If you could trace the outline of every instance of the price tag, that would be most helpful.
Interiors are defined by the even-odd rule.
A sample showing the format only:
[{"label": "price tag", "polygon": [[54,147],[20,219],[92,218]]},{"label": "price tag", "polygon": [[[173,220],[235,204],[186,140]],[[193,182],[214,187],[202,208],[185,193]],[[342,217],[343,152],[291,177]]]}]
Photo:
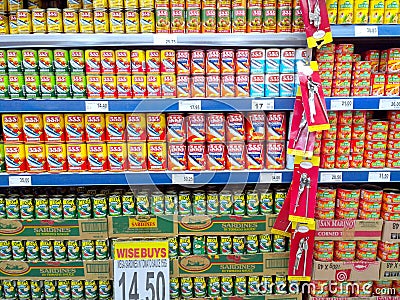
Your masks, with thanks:
[{"label": "price tag", "polygon": [[85,105],[86,112],[108,112],[109,110],[109,105],[108,101],[87,101],[86,100]]},{"label": "price tag", "polygon": [[201,111],[202,104],[201,100],[179,100],[179,111]]},{"label": "price tag", "polygon": [[256,111],[265,110],[274,110],[274,99],[255,99],[253,100],[252,101],[252,110]]},{"label": "price tag", "polygon": [[374,25],[370,25],[368,26],[355,26],[355,37],[376,37],[379,35],[378,26]]},{"label": "price tag", "polygon": [[331,110],[337,111],[338,110],[353,110],[353,99],[334,99],[332,100],[331,101]]},{"label": "price tag", "polygon": [[261,173],[260,176],[259,182],[262,183],[282,183],[282,173]]},{"label": "price tag", "polygon": [[323,172],[325,173],[321,173],[320,180],[320,182],[342,182],[342,172]]},{"label": "price tag", "polygon": [[139,300],[151,299],[164,300],[170,300],[169,281],[169,273],[170,271],[168,253],[168,241],[117,241],[114,246],[114,299],[126,300],[130,300],[134,299]]},{"label": "price tag", "polygon": [[172,174],[172,184],[194,184],[194,174]]},{"label": "price tag", "polygon": [[9,176],[9,186],[30,186],[32,185],[31,176]]},{"label": "price tag", "polygon": [[400,99],[380,99],[379,102],[379,109],[382,110],[399,110],[400,108]]},{"label": "price tag", "polygon": [[175,34],[155,34],[154,36],[153,43],[156,45],[177,45],[178,43],[178,36]]},{"label": "price tag", "polygon": [[391,172],[369,172],[368,175],[368,182],[390,182],[391,178]]}]

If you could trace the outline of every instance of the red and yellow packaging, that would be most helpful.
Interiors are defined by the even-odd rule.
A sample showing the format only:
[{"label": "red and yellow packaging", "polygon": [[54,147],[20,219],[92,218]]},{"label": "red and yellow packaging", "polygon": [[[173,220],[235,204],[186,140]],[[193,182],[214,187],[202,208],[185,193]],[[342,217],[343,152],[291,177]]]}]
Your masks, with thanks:
[{"label": "red and yellow packaging", "polygon": [[167,164],[167,150],[166,143],[164,142],[150,142],[147,144],[148,162],[148,170],[151,171],[162,171],[166,170]]},{"label": "red and yellow packaging", "polygon": [[132,142],[127,144],[128,159],[127,163],[128,163],[127,169],[130,171],[142,171],[147,170],[147,146],[145,142],[140,142],[134,143]]},{"label": "red and yellow packaging", "polygon": [[21,173],[26,172],[26,166],[25,145],[23,144],[4,144],[5,160],[7,173]]},{"label": "red and yellow packaging", "polygon": [[154,113],[155,114],[150,113],[146,115],[147,131],[147,140],[150,141],[165,141],[166,139],[166,121],[165,116],[164,114]]},{"label": "red and yellow packaging", "polygon": [[115,52],[112,50],[101,50],[100,53],[100,66],[101,74],[115,74],[116,70],[116,61]]},{"label": "red and yellow packaging", "polygon": [[175,51],[173,50],[161,50],[161,65],[160,70],[162,75],[163,74],[168,73],[175,74],[175,70],[176,60]]},{"label": "red and yellow packaging", "polygon": [[60,143],[65,142],[65,131],[64,118],[63,114],[44,114],[43,117],[44,124],[45,142]]},{"label": "red and yellow packaging", "polygon": [[180,75],[176,76],[176,84],[177,94],[177,98],[190,98],[191,96],[191,79],[189,76],[185,75]]},{"label": "red and yellow packaging", "polygon": [[285,142],[277,142],[271,141],[273,142],[267,142],[266,145],[266,168],[268,169],[281,170],[285,168],[286,164]]},{"label": "red and yellow packaging", "polygon": [[101,61],[100,52],[99,50],[87,49],[89,50],[85,50],[85,59],[86,73],[89,74],[100,74],[101,68]]},{"label": "red and yellow packaging", "polygon": [[161,55],[159,50],[146,50],[146,72],[147,74],[151,73],[155,73],[159,74],[161,69]]},{"label": "red and yellow packaging", "polygon": [[116,99],[118,95],[117,90],[117,79],[115,75],[103,75],[102,78],[102,85],[103,97],[104,99],[108,98],[112,99]]},{"label": "red and yellow packaging", "polygon": [[100,8],[98,9],[94,9],[93,16],[94,28],[94,32],[97,33],[108,33],[109,31],[109,16],[106,8]]},{"label": "red and yellow packaging", "polygon": [[190,75],[191,71],[191,67],[190,69],[191,64],[190,55],[190,51],[188,50],[177,50],[176,55],[176,74],[179,75]]},{"label": "red and yellow packaging", "polygon": [[103,142],[106,140],[105,125],[105,118],[104,114],[85,114],[86,141],[89,142]]},{"label": "red and yellow packaging", "polygon": [[88,170],[87,155],[87,146],[88,145],[80,143],[82,144],[67,144],[67,150],[66,148],[67,153],[68,171],[71,172],[81,172],[86,171]]},{"label": "red and yellow packaging", "polygon": [[227,157],[226,152],[226,148],[224,143],[209,143],[211,144],[207,144],[207,160],[206,164],[207,166],[207,170],[217,171],[220,170],[225,170],[226,166]]},{"label": "red and yellow packaging", "polygon": [[208,98],[212,98],[221,97],[221,79],[219,75],[209,75],[211,76],[206,76],[206,97]]},{"label": "red and yellow packaging", "polygon": [[187,128],[186,119],[183,113],[174,113],[172,114],[168,114],[167,117],[167,141],[171,143],[181,143],[186,141],[186,136]]},{"label": "red and yellow packaging", "polygon": [[234,97],[235,97],[235,76],[233,75],[222,75],[221,78],[221,97],[229,98]]},{"label": "red and yellow packaging", "polygon": [[191,91],[191,96],[194,98],[202,98],[206,97],[206,83],[205,76],[204,76],[198,75],[200,76],[192,76],[190,80],[191,80],[191,85],[190,83]]},{"label": "red and yellow packaging", "polygon": [[27,143],[39,143],[44,141],[44,139],[43,118],[41,114],[23,114],[22,116],[22,120],[23,128],[25,139],[24,141]]},{"label": "red and yellow packaging", "polygon": [[205,75],[206,71],[206,58],[205,51],[201,49],[196,49],[198,50],[192,50],[191,55],[190,66],[192,76],[193,75]]},{"label": "red and yellow packaging", "polygon": [[132,50],[130,60],[131,58],[131,66],[132,74],[145,74],[146,70],[146,52],[143,50]]},{"label": "red and yellow packaging", "polygon": [[246,140],[249,141],[264,141],[266,137],[265,131],[266,125],[266,117],[264,112],[249,112],[245,121],[246,135]]},{"label": "red and yellow packaging", "polygon": [[168,170],[173,171],[183,171],[187,170],[187,158],[186,145],[183,143],[169,143],[168,146],[168,157],[167,162]]},{"label": "red and yellow packaging", "polygon": [[147,76],[145,75],[132,75],[132,94],[133,98],[140,98],[147,97]]},{"label": "red and yellow packaging", "polygon": [[100,75],[88,75],[86,76],[87,82],[87,97],[90,99],[99,99],[103,98],[102,81],[102,76]]},{"label": "red and yellow packaging", "polygon": [[131,54],[129,50],[125,50],[121,49],[115,51],[115,57],[116,65],[115,70],[117,74],[131,74],[131,64],[130,57],[131,59]]},{"label": "red and yellow packaging", "polygon": [[136,114],[127,114],[125,115],[126,125],[127,137],[127,141],[140,141],[145,142],[147,139],[146,114],[134,113]]},{"label": "red and yellow packaging", "polygon": [[207,75],[212,74],[220,74],[221,72],[221,62],[220,51],[217,49],[211,49],[206,51],[206,64],[205,66]]},{"label": "red and yellow packaging", "polygon": [[126,98],[128,99],[132,98],[132,79],[131,75],[117,75],[117,95],[118,99],[122,99]]},{"label": "red and yellow packaging", "polygon": [[186,168],[190,171],[202,171],[206,170],[206,148],[205,143],[189,143],[187,147],[188,164],[188,168]]},{"label": "red and yellow packaging", "polygon": [[48,172],[52,173],[56,173],[63,172],[67,171],[66,147],[66,144],[45,144],[46,156],[47,160]]},{"label": "red and yellow packaging", "polygon": [[108,170],[108,162],[107,147],[106,143],[99,143],[95,144],[91,143],[88,143],[87,146],[88,171],[102,172]]},{"label": "red and yellow packaging", "polygon": [[123,114],[106,114],[105,119],[106,117],[106,141],[111,142],[121,142],[125,141],[126,136],[125,135],[125,115]]},{"label": "red and yellow packaging", "polygon": [[161,96],[164,98],[174,98],[177,96],[177,92],[176,75],[174,74],[162,74],[161,77]]},{"label": "red and yellow packaging", "polygon": [[107,143],[107,150],[108,158],[109,170],[113,172],[118,172],[127,170],[128,165],[127,154],[127,144],[125,143]]},{"label": "red and yellow packaging", "polygon": [[227,143],[227,156],[226,165],[227,169],[232,170],[244,170],[246,163],[246,148],[244,142],[231,142]]},{"label": "red and yellow packaging", "polygon": [[23,128],[22,115],[20,114],[2,114],[3,136],[4,141],[7,142],[23,142],[24,140],[24,133]]},{"label": "red and yellow packaging", "polygon": [[201,113],[199,114],[189,114],[187,117],[187,140],[189,143],[192,142],[201,143],[205,142],[206,138],[206,126],[205,115]]},{"label": "red and yellow packaging", "polygon": [[248,142],[246,146],[246,169],[253,170],[259,170],[264,169],[265,163],[265,150],[264,143],[256,142]]},{"label": "red and yellow packaging", "polygon": [[206,138],[207,142],[211,143],[216,142],[225,142],[226,131],[225,128],[225,117],[223,113],[211,113],[206,115]]},{"label": "red and yellow packaging", "polygon": [[147,75],[147,96],[150,98],[157,98],[161,97],[161,76],[158,74],[151,74]]},{"label": "red and yellow packaging", "polygon": [[245,119],[243,114],[241,113],[228,113],[226,117],[226,137],[227,141],[244,141],[245,139]]},{"label": "red and yellow packaging", "polygon": [[45,145],[43,144],[25,144],[26,167],[27,172],[30,173],[39,173],[46,172],[47,170],[47,163],[45,149]]},{"label": "red and yellow packaging", "polygon": [[65,114],[64,117],[65,122],[66,142],[83,142],[86,140],[85,131],[85,121],[84,114]]}]

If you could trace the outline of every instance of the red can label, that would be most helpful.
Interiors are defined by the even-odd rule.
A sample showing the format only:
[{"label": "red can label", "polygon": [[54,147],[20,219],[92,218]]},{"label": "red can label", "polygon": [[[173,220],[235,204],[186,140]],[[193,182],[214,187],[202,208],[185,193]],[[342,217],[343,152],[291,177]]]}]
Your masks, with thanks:
[{"label": "red can label", "polygon": [[205,73],[205,54],[204,50],[193,50],[191,54],[191,74],[196,75],[204,75]]},{"label": "red can label", "polygon": [[148,148],[148,170],[153,171],[159,171],[166,170],[167,164],[167,158],[166,143],[149,143],[147,144]]},{"label": "red can label", "polygon": [[105,143],[101,143],[103,144],[87,144],[88,167],[89,172],[90,171],[95,171],[100,172],[109,170],[108,169],[108,165],[107,148]]},{"label": "red can label", "polygon": [[194,98],[204,98],[206,95],[206,87],[205,76],[204,76],[198,75],[200,76],[194,76],[190,79],[192,80],[191,87],[191,96]]},{"label": "red can label", "polygon": [[275,169],[280,170],[285,168],[285,143],[283,142],[267,142],[266,145],[266,168],[269,169]]},{"label": "red can label", "polygon": [[147,150],[146,143],[144,142],[140,142],[138,143],[128,143],[128,170],[133,171],[142,171],[147,170]]},{"label": "red can label", "polygon": [[221,72],[221,62],[220,53],[218,49],[210,49],[212,50],[207,50],[206,59],[206,74],[220,74]]},{"label": "red can label", "polygon": [[64,144],[60,144],[56,145],[52,144],[47,144],[45,145],[46,149],[46,154],[48,167],[48,171],[51,172],[63,172],[67,171],[66,149],[66,145]]},{"label": "red can label", "polygon": [[156,98],[161,97],[161,76],[156,74],[154,75],[147,75],[147,94],[149,98],[154,97]]},{"label": "red can label", "polygon": [[166,124],[165,115],[163,114],[147,114],[147,136],[149,141],[165,141],[166,139]]},{"label": "red can label", "polygon": [[249,141],[264,141],[265,139],[265,131],[266,123],[265,125],[266,120],[265,115],[263,112],[252,112],[247,115],[246,122],[246,140]]},{"label": "red can label", "polygon": [[176,64],[177,68],[176,73],[179,75],[190,75],[190,54],[189,50],[177,50],[176,55]]},{"label": "red can label", "polygon": [[18,173],[25,172],[26,170],[26,164],[25,149],[24,144],[5,144],[4,147],[5,156],[6,168],[8,173]]},{"label": "red can label", "polygon": [[23,125],[23,129],[25,137],[25,142],[29,143],[31,142],[35,143],[36,142],[40,142],[44,141],[44,131],[43,124],[42,115],[38,114],[23,114],[22,117]]},{"label": "red can label", "polygon": [[227,169],[232,170],[243,170],[245,167],[246,161],[245,144],[240,142],[235,142],[237,143],[228,143],[227,146],[227,159],[226,163]]},{"label": "red can label", "polygon": [[120,142],[125,141],[125,115],[123,114],[107,114],[106,117],[106,140],[111,142],[111,141],[115,142],[116,141]]},{"label": "red can label", "polygon": [[221,51],[221,73],[227,75],[236,73],[235,72],[235,54],[234,50],[230,49],[225,49]]},{"label": "red can label", "polygon": [[25,144],[26,166],[26,168],[27,172],[34,173],[39,173],[47,171],[47,163],[44,144],[35,145],[29,144]]},{"label": "red can label", "polygon": [[249,97],[250,89],[250,76],[248,75],[237,75],[236,78],[235,93],[235,97]]},{"label": "red can label", "polygon": [[267,140],[285,140],[286,138],[286,118],[285,113],[275,112],[271,112],[267,114]]},{"label": "red can label", "polygon": [[177,97],[180,98],[190,98],[191,96],[191,90],[190,77],[186,75],[178,75],[176,79],[177,79]]},{"label": "red can label", "polygon": [[233,75],[222,75],[221,78],[221,97],[229,98],[231,97],[235,97],[235,76]]},{"label": "red can label", "polygon": [[235,68],[236,74],[249,74],[250,72],[250,51],[247,49],[239,49],[236,51],[236,55]]},{"label": "red can label", "polygon": [[66,114],[65,117],[66,139],[67,142],[84,142],[85,140],[85,128],[84,115],[82,114]]},{"label": "red can label", "polygon": [[212,75],[206,77],[206,97],[209,98],[216,98],[221,96],[221,92],[220,77],[219,75]]},{"label": "red can label", "polygon": [[183,171],[187,169],[187,165],[186,146],[183,144],[178,144],[170,143],[168,146],[168,170],[173,171]]},{"label": "red can label", "polygon": [[132,50],[131,53],[131,66],[132,74],[145,74],[146,70],[146,59],[145,52],[142,50]]},{"label": "red can label", "polygon": [[210,170],[225,170],[226,164],[226,149],[224,144],[222,143],[216,143],[212,144],[208,144],[207,147],[207,169]]},{"label": "red can label", "polygon": [[167,141],[176,143],[177,142],[185,142],[186,140],[186,119],[183,114],[168,114],[167,117]]},{"label": "red can label", "polygon": [[242,113],[228,113],[226,119],[226,123],[227,131],[226,135],[227,137],[227,141],[244,141],[245,139],[245,130],[244,117]]},{"label": "red can label", "polygon": [[225,119],[224,114],[220,113],[215,113],[213,114],[208,114],[207,116],[206,131],[206,136],[207,142],[224,142],[225,140]]},{"label": "red can label", "polygon": [[87,171],[88,167],[87,158],[87,153],[86,144],[69,144],[71,145],[67,145],[67,154],[68,170],[71,172]]},{"label": "red can label", "polygon": [[127,114],[126,117],[127,124],[126,126],[127,136],[127,140],[130,141],[146,141],[147,137],[146,124],[146,118],[145,114]]},{"label": "red can label", "polygon": [[201,171],[206,169],[206,157],[205,148],[206,148],[204,143],[189,143],[187,147],[187,148],[188,170],[193,171]]},{"label": "red can label", "polygon": [[5,142],[23,142],[24,138],[22,120],[22,116],[19,114],[3,114],[2,116],[3,132],[3,137]]},{"label": "red can label", "polygon": [[146,53],[146,72],[149,73],[160,73],[160,63],[161,65],[160,51],[156,50],[147,50]]},{"label": "red can label", "polygon": [[105,119],[104,114],[86,114],[85,117],[86,136],[86,140],[90,142],[100,142],[105,141]]},{"label": "red can label", "polygon": [[205,142],[205,115],[203,114],[189,114],[187,117],[187,122],[188,130],[187,141],[190,142]]},{"label": "red can label", "polygon": [[259,170],[264,168],[265,164],[265,160],[264,143],[250,142],[246,144],[246,169],[255,170]]},{"label": "red can label", "polygon": [[48,142],[64,142],[65,140],[64,119],[62,115],[60,114],[45,114],[44,117],[44,123],[45,141]]}]

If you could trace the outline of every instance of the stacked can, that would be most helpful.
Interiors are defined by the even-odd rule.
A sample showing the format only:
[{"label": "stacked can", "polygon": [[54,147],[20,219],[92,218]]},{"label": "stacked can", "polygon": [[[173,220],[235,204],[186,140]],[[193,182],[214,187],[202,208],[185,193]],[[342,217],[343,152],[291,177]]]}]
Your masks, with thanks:
[{"label": "stacked can", "polygon": [[383,189],[378,186],[370,185],[362,185],[361,189],[359,206],[358,219],[366,220],[364,219],[372,220],[378,220],[380,217],[383,195]]},{"label": "stacked can", "polygon": [[334,242],[332,241],[315,241],[314,246],[314,251],[313,256],[314,260],[319,261],[329,262],[333,261],[334,251]]},{"label": "stacked can", "polygon": [[340,111],[336,114],[338,115],[337,128],[337,134],[336,145],[335,154],[336,152],[335,159],[335,168],[346,169],[350,167],[350,156],[351,148],[353,116],[353,111]]},{"label": "stacked can", "polygon": [[[364,154],[364,162],[363,166],[367,168],[384,168],[386,160],[386,152],[388,133],[389,122],[385,120],[372,119],[368,119],[366,126],[366,133],[365,138],[366,142],[366,148]],[[376,145],[382,145],[382,149],[374,149]],[[372,145],[372,150],[369,149],[370,145]]]},{"label": "stacked can", "polygon": [[383,201],[381,213],[381,217],[385,220],[390,221],[396,221],[400,220],[400,191],[396,189],[384,189],[383,192]]},{"label": "stacked can", "polygon": [[316,219],[334,219],[335,215],[336,192],[336,189],[329,187],[320,186],[317,191],[316,202],[315,215]]},{"label": "stacked can", "polygon": [[353,219],[353,220],[357,219],[360,199],[361,190],[354,185],[343,185],[337,188],[337,198],[335,214],[335,219]]},{"label": "stacked can", "polygon": [[377,257],[378,247],[378,241],[357,241],[356,246],[356,259],[362,261],[375,261]]},{"label": "stacked can", "polygon": [[398,261],[399,259],[399,243],[391,243],[387,242],[379,241],[378,246],[378,255],[377,253],[378,258],[382,260],[383,261]]},{"label": "stacked can", "polygon": [[400,115],[396,111],[388,112],[389,126],[388,136],[388,140],[386,156],[386,168],[400,168]]},{"label": "stacked can", "polygon": [[356,241],[335,241],[334,244],[334,261],[353,261],[355,260],[356,252]]}]

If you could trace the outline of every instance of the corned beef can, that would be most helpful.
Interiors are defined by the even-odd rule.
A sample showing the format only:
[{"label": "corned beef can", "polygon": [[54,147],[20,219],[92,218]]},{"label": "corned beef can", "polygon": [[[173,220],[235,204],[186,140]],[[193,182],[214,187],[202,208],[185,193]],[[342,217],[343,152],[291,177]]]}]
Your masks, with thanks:
[{"label": "corned beef can", "polygon": [[337,125],[330,125],[330,128],[328,130],[324,130],[322,136],[323,139],[329,139],[336,140],[337,136]]},{"label": "corned beef can", "polygon": [[339,155],[349,155],[350,153],[351,146],[351,142],[349,140],[345,140],[339,139],[336,142],[336,153]]},{"label": "corned beef can", "polygon": [[236,52],[235,71],[236,74],[249,74],[250,72],[250,50],[248,49],[238,49]]},{"label": "corned beef can", "polygon": [[231,75],[235,74],[236,61],[235,60],[235,51],[232,49],[225,49],[221,50],[221,74],[226,75]]},{"label": "corned beef can", "polygon": [[336,158],[335,164],[335,168],[346,169],[348,169],[350,166],[350,155],[346,154],[348,155],[338,155]]},{"label": "corned beef can", "polygon": [[136,113],[134,114],[126,114],[125,117],[126,121],[127,141],[141,141],[145,142],[147,140],[146,119],[146,115],[144,114]]},{"label": "corned beef can", "polygon": [[206,65],[205,51],[201,49],[197,49],[199,50],[192,50],[191,55],[191,59],[190,63],[191,69],[191,74],[194,75],[205,75]]},{"label": "corned beef can", "polygon": [[206,115],[206,141],[211,143],[218,142],[225,142],[225,134],[226,136],[225,127],[225,117],[223,113],[211,113]]},{"label": "corned beef can", "polygon": [[245,168],[246,158],[246,154],[245,152],[246,148],[244,142],[228,142],[227,145],[227,156],[226,165],[227,169],[232,170],[242,170]]},{"label": "corned beef can", "polygon": [[190,51],[188,50],[177,50],[176,53],[176,74],[179,75],[190,75],[191,69],[190,67],[191,63],[190,56]]},{"label": "corned beef can", "polygon": [[199,143],[205,142],[206,136],[206,127],[205,125],[206,123],[204,114],[200,113],[201,114],[189,114],[187,117],[187,128],[188,126],[187,135],[187,141],[190,142],[201,142]]},{"label": "corned beef can", "polygon": [[128,163],[127,156],[127,147],[126,143],[107,143],[107,152],[108,158],[109,170],[113,172],[118,172],[125,171],[127,168]]},{"label": "corned beef can", "polygon": [[208,75],[210,76],[206,76],[206,97],[209,98],[217,98],[221,97],[221,80],[219,75]]},{"label": "corned beef can", "polygon": [[246,146],[246,169],[253,170],[259,170],[264,169],[265,163],[265,150],[264,143],[260,142],[248,142]]},{"label": "corned beef can", "polygon": [[228,113],[226,117],[226,126],[227,130],[226,135],[227,141],[244,141],[245,139],[245,118],[243,114],[241,113]]},{"label": "corned beef can", "polygon": [[174,114],[167,114],[167,141],[175,143],[184,142],[186,141],[186,130],[187,132],[186,123],[186,119],[183,113],[176,113]]},{"label": "corned beef can", "polygon": [[88,169],[88,171],[102,172],[108,170],[108,164],[107,147],[105,143],[101,143],[99,144],[87,144]]},{"label": "corned beef can", "polygon": [[186,145],[182,143],[169,143],[167,152],[168,158],[168,162],[167,164],[168,170],[173,171],[185,171],[187,168],[187,160],[186,149]]},{"label": "corned beef can", "polygon": [[188,163],[187,161],[189,171],[201,171],[206,170],[206,147],[204,143],[189,143],[187,146],[187,157]]},{"label": "corned beef can", "polygon": [[283,112],[269,112],[267,115],[266,119],[267,133],[267,141],[274,140],[285,140],[286,138],[286,114]]},{"label": "corned beef can", "polygon": [[189,76],[185,75],[178,75],[177,74],[176,79],[177,98],[190,98],[191,96],[191,79]]},{"label": "corned beef can", "polygon": [[221,78],[221,97],[230,98],[235,97],[235,76],[233,75],[222,75]]},{"label": "corned beef can", "polygon": [[211,170],[216,171],[221,170],[225,170],[226,166],[226,148],[224,143],[211,143],[207,145],[207,170]]},{"label": "corned beef can", "polygon": [[266,145],[266,168],[269,169],[281,170],[285,168],[286,162],[285,143],[283,142],[267,142]]},{"label": "corned beef can", "polygon": [[235,97],[249,97],[250,93],[250,75],[246,74],[242,74],[244,75],[238,75],[236,76],[235,93]]},{"label": "corned beef can", "polygon": [[247,116],[245,126],[246,136],[246,140],[249,141],[264,141],[266,137],[266,117],[264,112],[251,112],[247,114]]},{"label": "corned beef can", "polygon": [[148,164],[148,170],[151,171],[165,171],[167,167],[167,150],[166,143],[164,142],[150,142],[147,144]]},{"label": "corned beef can", "polygon": [[221,72],[221,62],[220,51],[217,49],[211,49],[206,51],[206,73],[207,75],[212,74],[220,74]]},{"label": "corned beef can", "polygon": [[195,76],[192,76],[191,79],[191,94],[192,98],[202,98],[206,97],[206,83],[205,76],[199,75]]},{"label": "corned beef can", "polygon": [[173,50],[161,50],[161,73],[168,73],[175,74],[175,70],[176,60],[175,51]]},{"label": "corned beef can", "polygon": [[130,171],[142,171],[147,170],[147,150],[146,143],[144,142],[128,142],[127,146],[128,160],[128,165],[127,169]]}]

